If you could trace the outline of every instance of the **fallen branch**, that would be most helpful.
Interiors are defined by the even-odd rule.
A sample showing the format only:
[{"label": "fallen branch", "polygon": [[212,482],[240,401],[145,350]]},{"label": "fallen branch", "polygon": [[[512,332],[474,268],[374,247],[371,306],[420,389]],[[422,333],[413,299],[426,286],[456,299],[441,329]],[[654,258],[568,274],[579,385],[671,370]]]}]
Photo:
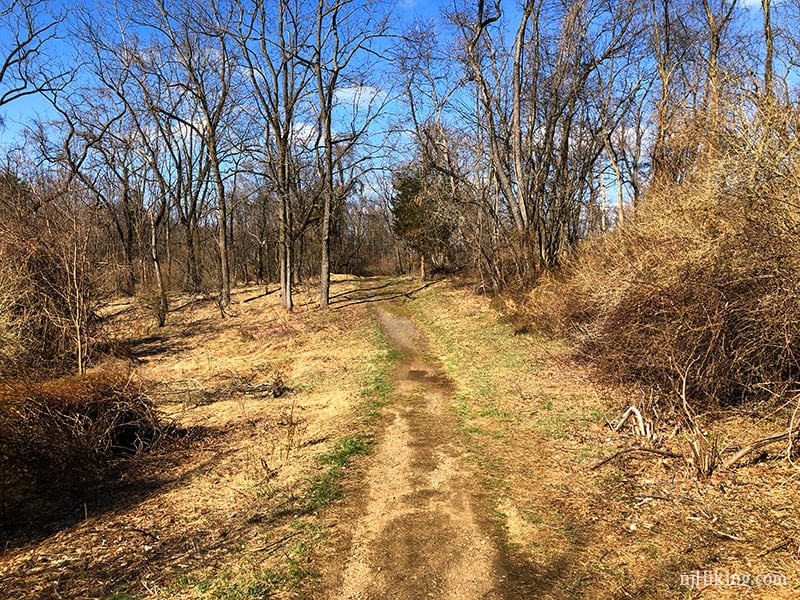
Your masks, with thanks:
[{"label": "fallen branch", "polygon": [[723,463],[721,469],[729,468],[737,462],[749,454],[759,449],[772,444],[789,439],[800,434],[800,429],[793,429],[781,434],[774,435],[769,437],[760,439],[753,442],[749,445],[741,449]]},{"label": "fallen branch", "polygon": [[595,470],[620,456],[633,452],[642,452],[655,454],[661,456],[672,458],[683,458],[683,455],[667,451],[659,450],[657,449],[636,446],[623,449],[593,465],[589,470]]}]

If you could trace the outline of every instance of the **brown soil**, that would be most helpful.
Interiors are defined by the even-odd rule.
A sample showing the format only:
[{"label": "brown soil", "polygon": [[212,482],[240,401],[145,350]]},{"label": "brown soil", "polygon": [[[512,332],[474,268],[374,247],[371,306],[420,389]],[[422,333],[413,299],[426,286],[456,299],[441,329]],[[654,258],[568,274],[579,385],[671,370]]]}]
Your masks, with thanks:
[{"label": "brown soil", "polygon": [[452,403],[453,384],[443,373],[442,367],[430,357],[425,339],[407,317],[393,313],[390,308],[379,307],[377,313],[383,332],[395,349],[403,354],[396,371],[395,400],[383,411],[386,424],[366,473],[365,484],[368,489],[361,515],[353,525],[353,542],[337,587],[331,591],[329,597],[350,599],[383,598],[411,599],[430,598],[472,599],[501,597],[499,590],[498,554],[492,536],[492,526],[487,520],[477,474],[464,460],[454,419],[449,409]]}]

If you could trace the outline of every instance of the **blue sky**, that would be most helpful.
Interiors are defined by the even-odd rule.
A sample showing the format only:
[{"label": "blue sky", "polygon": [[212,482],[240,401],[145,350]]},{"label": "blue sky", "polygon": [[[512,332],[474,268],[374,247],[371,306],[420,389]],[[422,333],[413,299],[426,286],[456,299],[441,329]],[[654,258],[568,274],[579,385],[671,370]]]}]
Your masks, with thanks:
[{"label": "blue sky", "polygon": [[[0,128],[0,147],[6,146],[16,138],[24,127],[38,117],[45,119],[52,115],[52,110],[44,99],[34,96],[28,96],[0,108],[0,116],[4,123]],[[394,0],[394,7],[395,23],[398,27],[417,19],[429,19],[436,16],[442,8],[451,5],[453,0]],[[761,23],[761,17],[760,0],[740,0],[749,8],[751,16],[751,23],[755,28]],[[54,5],[68,11],[75,10],[82,3],[66,0],[54,0]],[[72,50],[62,41],[61,46],[62,50],[61,56],[68,55]],[[0,48],[2,44],[3,31],[0,27]],[[514,0],[506,0],[506,4],[514,4]]]},{"label": "blue sky", "polygon": [[[38,96],[27,96],[4,106],[0,108],[0,119],[4,122],[0,126],[0,148],[8,146],[18,137],[25,127],[38,118],[45,120],[54,116],[52,108],[46,100]],[[399,25],[410,22],[417,18],[428,19],[437,15],[441,5],[448,4],[453,0],[395,0],[394,5],[395,24]],[[53,0],[53,8],[67,11],[76,10],[85,3],[66,0]],[[54,54],[64,56],[72,53],[72,48],[64,42],[55,41],[51,46],[51,52],[55,49]],[[7,35],[0,24],[0,48],[3,48],[3,36]]]}]

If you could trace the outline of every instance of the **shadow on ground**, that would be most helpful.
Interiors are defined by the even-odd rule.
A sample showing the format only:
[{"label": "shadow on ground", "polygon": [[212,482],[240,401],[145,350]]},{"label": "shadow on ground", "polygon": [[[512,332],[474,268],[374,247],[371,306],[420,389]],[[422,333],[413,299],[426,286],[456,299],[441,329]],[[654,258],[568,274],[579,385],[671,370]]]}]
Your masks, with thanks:
[{"label": "shadow on ground", "polygon": [[0,544],[6,552],[25,545],[38,543],[81,522],[88,516],[95,516],[124,511],[167,489],[183,485],[197,475],[205,472],[223,458],[219,453],[212,459],[176,477],[165,475],[179,467],[186,452],[198,441],[211,442],[225,431],[202,427],[193,427],[172,432],[153,449],[138,456],[118,459],[109,471],[105,480],[79,486],[33,486],[26,490],[0,490]]}]

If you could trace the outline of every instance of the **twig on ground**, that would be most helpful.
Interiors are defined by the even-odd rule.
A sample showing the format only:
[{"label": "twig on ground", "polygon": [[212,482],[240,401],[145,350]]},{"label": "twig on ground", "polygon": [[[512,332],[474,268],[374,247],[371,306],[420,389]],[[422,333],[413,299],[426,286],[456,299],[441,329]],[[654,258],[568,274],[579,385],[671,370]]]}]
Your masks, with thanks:
[{"label": "twig on ground", "polygon": [[303,531],[297,531],[287,535],[280,539],[270,543],[264,546],[254,549],[253,552],[265,552],[270,553],[282,547],[285,543],[294,538],[300,535]]},{"label": "twig on ground", "polygon": [[636,495],[634,498],[638,500],[654,500],[673,501],[676,499],[670,496],[660,495]]},{"label": "twig on ground", "polygon": [[711,529],[712,533],[721,538],[726,539],[733,541],[740,542],[745,542],[745,539],[734,535],[725,533],[721,531],[715,529]]},{"label": "twig on ground", "polygon": [[766,549],[758,554],[757,557],[761,558],[771,553],[785,548],[789,546],[795,540],[791,539],[787,539]]},{"label": "twig on ground", "polygon": [[127,530],[134,532],[150,537],[156,541],[160,541],[160,538],[155,534],[149,531],[139,528],[131,527]]},{"label": "twig on ground", "polygon": [[614,454],[602,460],[591,467],[590,470],[595,470],[620,456],[633,452],[642,452],[656,454],[660,456],[672,458],[683,458],[683,454],[681,454],[655,449],[636,446],[620,450]]}]

